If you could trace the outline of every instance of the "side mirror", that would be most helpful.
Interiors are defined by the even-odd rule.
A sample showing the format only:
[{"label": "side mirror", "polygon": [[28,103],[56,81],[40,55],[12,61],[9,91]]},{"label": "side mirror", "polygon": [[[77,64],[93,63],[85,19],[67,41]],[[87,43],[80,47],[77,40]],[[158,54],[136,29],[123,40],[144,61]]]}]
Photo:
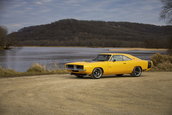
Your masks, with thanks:
[{"label": "side mirror", "polygon": [[113,62],[117,61],[115,60],[114,58]]}]

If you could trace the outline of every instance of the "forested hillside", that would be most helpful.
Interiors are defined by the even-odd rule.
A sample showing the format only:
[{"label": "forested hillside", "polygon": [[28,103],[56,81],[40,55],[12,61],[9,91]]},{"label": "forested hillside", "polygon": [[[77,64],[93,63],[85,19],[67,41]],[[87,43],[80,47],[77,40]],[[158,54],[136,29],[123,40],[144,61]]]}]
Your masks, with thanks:
[{"label": "forested hillside", "polygon": [[26,45],[33,46],[31,45],[46,46],[81,46],[102,47],[143,47],[166,48],[168,45],[168,38],[169,38],[172,31],[172,26],[158,26],[146,24],[133,23],[127,22],[115,22],[93,21],[80,20],[70,19],[63,19],[65,20],[60,20],[52,23],[50,24],[40,25],[22,28],[17,32],[12,33],[8,35],[14,42],[15,40],[16,45],[20,45],[22,46]]}]

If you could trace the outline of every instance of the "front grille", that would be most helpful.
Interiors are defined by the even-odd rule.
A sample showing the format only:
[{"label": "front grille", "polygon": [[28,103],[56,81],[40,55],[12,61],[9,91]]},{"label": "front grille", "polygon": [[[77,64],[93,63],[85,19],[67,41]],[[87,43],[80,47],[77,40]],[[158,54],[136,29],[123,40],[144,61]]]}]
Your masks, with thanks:
[{"label": "front grille", "polygon": [[83,68],[84,67],[80,65],[76,65],[76,69],[81,69],[82,71]]},{"label": "front grille", "polygon": [[84,66],[80,65],[66,65],[67,69],[74,70],[83,70],[84,68]]}]

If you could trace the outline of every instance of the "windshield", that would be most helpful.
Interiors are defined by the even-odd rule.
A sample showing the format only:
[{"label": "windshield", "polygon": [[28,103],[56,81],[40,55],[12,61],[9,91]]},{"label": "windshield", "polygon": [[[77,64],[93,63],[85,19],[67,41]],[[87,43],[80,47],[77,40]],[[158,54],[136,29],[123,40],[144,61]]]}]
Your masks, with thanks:
[{"label": "windshield", "polygon": [[94,59],[92,60],[94,61],[108,61],[111,56],[112,55],[99,55]]}]

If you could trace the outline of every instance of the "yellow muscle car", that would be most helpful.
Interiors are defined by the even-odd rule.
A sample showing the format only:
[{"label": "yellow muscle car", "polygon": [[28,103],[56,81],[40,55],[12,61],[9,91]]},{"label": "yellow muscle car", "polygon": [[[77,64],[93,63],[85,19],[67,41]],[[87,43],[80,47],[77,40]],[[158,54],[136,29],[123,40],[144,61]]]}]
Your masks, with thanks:
[{"label": "yellow muscle car", "polygon": [[129,54],[119,53],[101,53],[94,59],[90,62],[77,62],[69,63],[65,64],[67,71],[69,71],[71,74],[81,78],[82,77],[86,75],[88,75],[95,79],[97,79],[101,77],[103,75],[114,75],[121,76],[124,74],[129,74],[132,76],[138,77],[141,75],[142,71],[146,71],[150,70],[153,64],[152,61],[142,60]]}]

